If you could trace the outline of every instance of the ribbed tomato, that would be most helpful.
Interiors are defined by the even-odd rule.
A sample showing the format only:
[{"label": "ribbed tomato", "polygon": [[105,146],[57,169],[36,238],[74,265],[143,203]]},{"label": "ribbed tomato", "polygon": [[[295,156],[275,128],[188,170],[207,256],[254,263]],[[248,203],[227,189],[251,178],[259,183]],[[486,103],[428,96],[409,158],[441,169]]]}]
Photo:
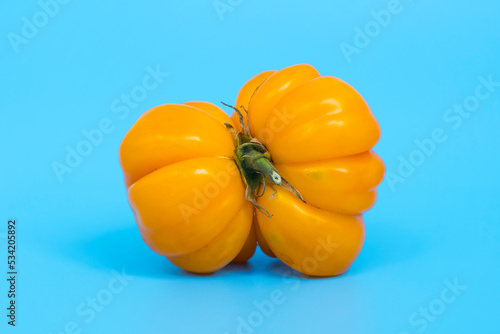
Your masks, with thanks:
[{"label": "ribbed tomato", "polygon": [[303,273],[316,276],[332,276],[344,273],[360,252],[364,238],[363,212],[372,207],[376,199],[376,188],[384,177],[384,165],[380,157],[371,150],[381,136],[379,126],[368,105],[355,89],[340,79],[321,75],[310,65],[296,65],[277,71],[266,71],[250,79],[241,89],[231,118],[215,105],[205,102],[191,102],[158,106],[143,114],[122,141],[120,158],[130,203],[143,238],[154,251],[166,257],[174,264],[189,271],[204,273],[216,271],[232,261],[246,261],[253,255],[257,241],[266,255],[275,256],[291,267]]}]

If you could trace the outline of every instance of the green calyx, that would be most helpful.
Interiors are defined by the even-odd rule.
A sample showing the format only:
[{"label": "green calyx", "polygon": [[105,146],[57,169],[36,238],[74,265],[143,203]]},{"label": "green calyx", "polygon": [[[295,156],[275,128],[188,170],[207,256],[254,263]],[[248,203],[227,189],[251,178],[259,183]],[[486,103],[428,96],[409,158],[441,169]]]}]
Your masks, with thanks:
[{"label": "green calyx", "polygon": [[[301,194],[283,178],[273,164],[270,153],[264,145],[257,139],[252,136],[248,124],[248,111],[242,106],[246,114],[246,125],[242,114],[238,109],[222,102],[222,104],[231,108],[236,112],[239,118],[242,131],[235,130],[233,126],[227,123],[224,124],[234,136],[235,143],[234,158],[246,187],[245,198],[267,217],[273,217],[270,213],[256,202],[256,198],[263,196],[266,190],[266,180],[270,187],[274,192],[271,196],[271,198],[277,193],[273,185],[281,186],[287,189],[293,193],[303,201]],[[257,192],[262,184],[263,188],[262,194],[258,195]]]}]

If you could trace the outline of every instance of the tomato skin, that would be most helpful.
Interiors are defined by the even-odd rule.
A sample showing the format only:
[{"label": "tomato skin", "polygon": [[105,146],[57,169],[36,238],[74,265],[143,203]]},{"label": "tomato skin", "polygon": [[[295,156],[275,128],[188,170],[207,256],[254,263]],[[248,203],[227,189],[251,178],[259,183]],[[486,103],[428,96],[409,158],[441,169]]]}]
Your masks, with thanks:
[{"label": "tomato skin", "polygon": [[[255,225],[252,218],[251,228],[250,232],[248,234],[246,241],[241,250],[235,258],[234,256],[233,262],[238,263],[244,263],[248,261],[254,254],[256,250],[257,242],[257,238],[256,236]],[[252,207],[252,211],[253,213],[253,209]]]},{"label": "tomato skin", "polygon": [[[259,73],[246,82],[242,87],[239,92],[235,106],[235,107],[244,109],[248,110],[250,102],[257,88],[262,84],[272,75],[277,72],[272,70]],[[239,119],[235,112],[231,117],[234,123],[237,130],[240,131],[242,130],[240,126]],[[245,124],[247,124],[247,121],[245,117]]]},{"label": "tomato skin", "polygon": [[385,167],[381,158],[371,150],[359,154],[311,162],[291,164],[275,164],[281,175],[300,191],[306,202],[316,207],[333,212],[355,215],[362,213],[370,209],[375,203],[377,195],[377,187],[382,181],[385,171]]},{"label": "tomato skin", "polygon": [[126,187],[128,187],[142,177],[157,169],[173,163],[197,157],[223,156],[232,157],[234,146],[232,137],[223,124],[208,113],[187,105],[173,104],[168,104],[153,108],[143,114],[125,136],[120,147],[120,161],[124,174]]},{"label": "tomato skin", "polygon": [[331,77],[320,77],[305,83],[285,96],[275,105],[264,124],[264,128],[270,130],[266,132],[258,131],[271,153],[275,163],[287,163],[308,162],[357,154],[371,149],[380,138],[380,127],[363,98],[350,85],[339,79]]},{"label": "tomato skin", "polygon": [[294,269],[311,276],[333,276],[342,274],[349,268],[361,250],[365,234],[363,214],[375,204],[378,187],[386,173],[383,161],[372,149],[380,137],[380,127],[366,102],[354,88],[338,78],[321,76],[314,67],[302,64],[275,71],[266,71],[258,74],[245,83],[238,94],[235,107],[249,111],[249,125],[244,111],[244,125],[249,127],[252,135],[265,145],[279,174],[301,194],[305,202],[288,190],[276,185],[276,194],[269,188],[256,202],[273,216],[269,217],[253,207],[245,198],[245,183],[235,161],[235,141],[225,123],[241,132],[240,119],[234,112],[231,117],[214,104],[198,101],[158,106],[144,113],[123,139],[120,149],[120,159],[129,201],[142,237],[151,249],[185,270],[200,273],[209,273],[220,269],[230,262],[245,262],[253,256],[257,243],[266,255],[278,258]]},{"label": "tomato skin", "polygon": [[222,122],[232,124],[231,118],[215,105],[204,102],[188,102],[184,105],[164,105],[154,108],[142,115],[123,140],[120,149],[120,160],[124,174],[129,201],[143,239],[153,251],[166,257],[173,263],[186,270],[199,273],[206,273],[218,270],[234,259],[241,251],[251,231],[253,215],[253,208],[244,198],[245,188],[235,163],[232,159],[234,147],[232,135],[228,132]]},{"label": "tomato skin", "polygon": [[[269,71],[256,76],[244,85],[237,98],[237,105],[248,106],[251,133],[268,148],[278,172],[300,192],[306,203],[301,202],[297,197],[282,188],[277,188],[278,194],[271,199],[268,192],[256,201],[272,214],[272,219],[257,211],[257,237],[264,252],[270,256],[276,256],[293,268],[305,274],[316,276],[331,276],[343,274],[351,265],[361,250],[364,239],[364,225],[362,214],[374,205],[377,195],[377,186],[381,183],[385,173],[385,167],[381,158],[371,150],[380,137],[380,127],[366,102],[354,88],[338,78],[322,76],[310,65],[294,65],[279,71]],[[318,259],[315,252],[324,238],[331,238],[339,246],[326,260]],[[309,262],[318,264],[315,268],[306,266]],[[237,122],[234,113],[232,119]]]},{"label": "tomato skin", "polygon": [[233,126],[234,127],[235,125],[230,117],[221,109],[217,106],[211,103],[203,101],[189,101],[182,104],[186,105],[197,108],[197,109],[201,110],[210,115],[217,120],[222,124],[227,123]]},{"label": "tomato skin", "polygon": [[271,249],[267,243],[260,229],[257,218],[255,216],[254,218],[254,223],[256,235],[257,242],[259,246],[259,247],[263,252],[265,254],[270,257],[276,258],[276,256]]},{"label": "tomato skin", "polygon": [[[228,158],[211,157],[191,159],[165,166],[145,176],[130,186],[128,192],[129,202],[139,221],[139,226],[144,236],[148,236],[150,247],[164,256],[179,256],[200,249],[222,232],[246,202],[244,198],[244,188],[237,172],[227,172],[234,162]],[[220,186],[217,182],[218,175],[222,176]]]},{"label": "tomato skin", "polygon": [[268,128],[266,122],[272,113],[274,108],[278,102],[290,92],[312,79],[320,77],[320,75],[315,68],[309,65],[296,65],[277,71],[267,78],[260,86],[258,90],[253,93],[252,99],[248,103],[248,109],[250,113],[250,128],[253,135],[259,139],[262,143],[267,144],[266,138],[262,131]]},{"label": "tomato skin", "polygon": [[259,227],[267,243],[278,258],[289,266],[298,271],[311,276],[334,276],[342,274],[349,268],[361,250],[364,239],[365,230],[362,215],[351,216],[339,214],[324,210],[318,209],[308,204],[304,203],[290,192],[282,188],[277,188],[277,193],[272,199],[268,196],[262,196],[258,203],[274,214],[271,218],[264,216],[261,212],[257,213]]},{"label": "tomato skin", "polygon": [[188,271],[199,273],[211,273],[220,269],[232,261],[241,263],[245,262],[253,256],[256,247],[254,231],[252,229],[252,221],[253,209],[250,203],[245,203],[237,213],[230,223],[226,226],[224,230],[202,248],[194,252],[176,257],[167,257],[172,263]]}]

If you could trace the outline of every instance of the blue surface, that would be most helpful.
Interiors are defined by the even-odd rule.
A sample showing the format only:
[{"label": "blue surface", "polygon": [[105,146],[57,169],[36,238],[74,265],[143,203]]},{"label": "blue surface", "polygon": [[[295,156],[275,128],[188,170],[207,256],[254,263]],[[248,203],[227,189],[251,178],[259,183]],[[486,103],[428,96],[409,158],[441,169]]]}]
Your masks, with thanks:
[{"label": "blue surface", "polygon": [[[500,4],[495,1],[350,1],[217,1],[210,0],[125,2],[111,1],[70,1],[57,7],[44,6],[51,15],[40,14],[42,7],[36,0],[16,2],[4,1],[0,4],[0,78],[0,190],[0,304],[1,333],[370,333],[499,333],[500,292],[498,288],[500,237],[499,153],[500,99]],[[158,104],[191,100],[233,101],[242,83],[260,71],[285,67],[297,63],[312,63],[322,74],[338,76],[351,84],[367,99],[382,127],[382,137],[376,148],[387,164],[388,176],[380,188],[378,204],[366,215],[367,237],[362,253],[345,276],[327,279],[296,279],[287,276],[286,267],[258,252],[248,266],[231,266],[211,276],[191,276],[149,250],[140,237],[126,199],[118,157],[119,142],[142,112]],[[7,325],[6,230],[8,218],[18,220],[18,289],[16,329]],[[68,149],[76,149],[88,132],[101,126],[107,132],[86,150],[89,154],[58,178],[53,169],[54,162],[64,163]],[[149,71],[158,71],[157,82],[148,81],[150,91],[139,88]],[[132,93],[141,101],[123,102]],[[453,109],[462,106],[462,115]],[[268,300],[278,300],[271,307]]]}]

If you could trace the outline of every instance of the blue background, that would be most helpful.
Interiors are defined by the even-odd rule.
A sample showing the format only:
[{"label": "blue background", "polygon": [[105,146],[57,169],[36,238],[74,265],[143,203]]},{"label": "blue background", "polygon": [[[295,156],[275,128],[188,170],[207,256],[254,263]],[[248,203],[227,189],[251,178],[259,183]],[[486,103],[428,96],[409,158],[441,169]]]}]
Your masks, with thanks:
[{"label": "blue background", "polygon": [[[499,331],[500,294],[498,287],[500,236],[499,154],[500,86],[478,88],[482,94],[490,93],[482,100],[473,99],[481,78],[500,82],[500,5],[498,1],[456,1],[402,0],[386,26],[375,25],[373,13],[395,5],[390,1],[220,1],[227,6],[217,12],[213,1],[73,1],[46,9],[52,16],[41,14],[42,7],[36,0],[0,3],[0,159],[0,272],[6,272],[6,220],[18,219],[18,315],[16,328],[6,325],[7,283],[0,274],[1,333],[296,333],[474,333]],[[285,266],[258,251],[248,266],[230,266],[214,275],[201,277],[185,273],[148,249],[141,239],[127,203],[118,158],[119,142],[142,112],[159,104],[200,100],[233,102],[242,83],[260,71],[281,68],[298,63],[310,63],[324,75],[333,75],[348,81],[365,97],[382,126],[382,137],[375,149],[386,162],[389,178],[381,185],[377,205],[366,215],[367,237],[362,253],[345,276],[326,279],[288,279]],[[65,163],[68,147],[75,149],[85,138],[83,132],[98,128],[101,121],[109,118],[112,128],[79,164],[59,180],[53,169],[53,162]],[[169,73],[137,104],[117,114],[111,104],[143,83],[148,67]],[[264,314],[256,306],[281,291],[283,302]],[[107,302],[93,318],[78,311],[91,309],[85,304],[98,296]],[[427,142],[435,130],[443,132],[441,141],[422,154],[416,141]],[[472,111],[466,118],[447,110],[465,102]],[[127,273],[121,288],[110,294],[109,284],[118,287],[114,271]],[[357,47],[357,52],[347,56],[341,50],[342,42]],[[369,42],[356,35],[357,29],[369,29]],[[11,41],[14,35],[26,39],[19,45]],[[449,284],[460,285],[455,294],[447,288]],[[38,22],[37,31],[23,26]],[[416,162],[411,168],[402,160]],[[243,330],[241,320],[251,325]]]}]

